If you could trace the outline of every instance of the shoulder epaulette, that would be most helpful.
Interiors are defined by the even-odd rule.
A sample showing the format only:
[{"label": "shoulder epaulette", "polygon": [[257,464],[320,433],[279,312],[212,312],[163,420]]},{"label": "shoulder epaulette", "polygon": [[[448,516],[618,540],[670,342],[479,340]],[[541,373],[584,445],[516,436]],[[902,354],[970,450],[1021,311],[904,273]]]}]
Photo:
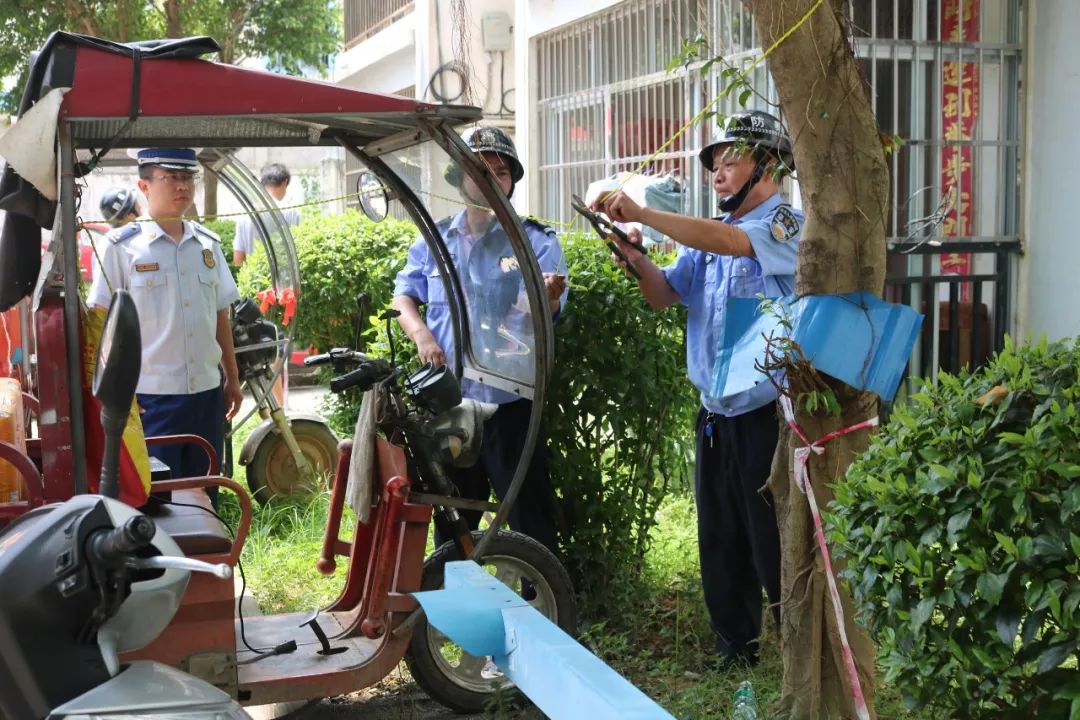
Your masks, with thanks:
[{"label": "shoulder epaulette", "polygon": [[220,237],[216,234],[198,223],[192,223],[195,232],[204,236],[215,242],[220,243]]},{"label": "shoulder epaulette", "polygon": [[554,236],[556,235],[556,231],[549,225],[534,216],[523,216],[522,221],[523,225],[532,225],[549,235]]},{"label": "shoulder epaulette", "polygon": [[129,239],[139,234],[140,230],[140,226],[137,222],[133,222],[109,232],[107,236],[112,243],[118,243]]}]

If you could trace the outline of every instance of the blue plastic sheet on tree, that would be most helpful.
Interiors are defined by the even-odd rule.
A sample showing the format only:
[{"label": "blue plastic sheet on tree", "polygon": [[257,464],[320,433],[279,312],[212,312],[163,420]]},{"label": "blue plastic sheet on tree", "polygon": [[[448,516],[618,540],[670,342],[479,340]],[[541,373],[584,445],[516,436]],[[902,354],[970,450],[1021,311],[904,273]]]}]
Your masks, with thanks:
[{"label": "blue plastic sheet on tree", "polygon": [[553,720],[588,718],[592,720],[673,720],[672,716],[542,615],[503,583],[472,561],[446,563],[444,590],[413,593],[424,609],[430,623],[468,653],[478,657],[490,656],[499,669],[541,710]]},{"label": "blue plastic sheet on tree", "polygon": [[[788,336],[798,344],[813,367],[854,387],[876,393],[885,401],[893,399],[924,317],[907,306],[887,303],[866,292],[839,295],[791,296],[775,300],[771,312],[762,312],[760,299],[729,298],[724,328],[718,343],[712,395],[719,398],[745,391],[758,383],[770,381],[754,366],[765,362],[766,338]],[[784,327],[783,322],[790,324],[790,330]]]}]

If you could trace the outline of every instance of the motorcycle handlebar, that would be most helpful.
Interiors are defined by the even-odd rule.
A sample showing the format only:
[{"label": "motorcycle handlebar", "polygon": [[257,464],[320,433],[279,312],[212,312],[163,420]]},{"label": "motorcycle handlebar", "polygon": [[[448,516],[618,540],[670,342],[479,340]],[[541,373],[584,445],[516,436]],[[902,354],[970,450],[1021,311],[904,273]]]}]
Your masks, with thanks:
[{"label": "motorcycle handlebar", "polygon": [[127,520],[122,526],[97,532],[92,538],[89,547],[92,558],[103,565],[115,565],[121,563],[129,556],[152,542],[156,529],[154,521],[144,515],[136,515]]},{"label": "motorcycle handlebar", "polygon": [[343,375],[330,379],[330,390],[335,393],[339,393],[347,389],[356,387],[363,391],[369,390],[372,385],[388,376],[392,371],[388,364],[379,361],[369,360],[357,368]]}]

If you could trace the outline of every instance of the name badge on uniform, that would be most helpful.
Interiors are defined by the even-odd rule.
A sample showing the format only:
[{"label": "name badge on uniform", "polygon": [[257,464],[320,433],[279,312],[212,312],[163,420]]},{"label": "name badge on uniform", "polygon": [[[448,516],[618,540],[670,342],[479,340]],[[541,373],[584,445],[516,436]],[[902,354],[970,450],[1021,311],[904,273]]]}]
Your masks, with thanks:
[{"label": "name badge on uniform", "polygon": [[798,220],[790,208],[785,205],[781,205],[776,211],[771,222],[771,233],[773,238],[778,242],[786,242],[795,237],[798,233],[800,228]]},{"label": "name badge on uniform", "polygon": [[159,263],[153,262],[155,263],[148,263],[136,264],[135,267],[136,272],[153,272],[159,270]]},{"label": "name badge on uniform", "polygon": [[212,269],[215,267],[216,263],[212,250],[208,249],[202,250],[202,255],[204,263],[208,268]]},{"label": "name badge on uniform", "polygon": [[510,273],[518,270],[519,268],[517,258],[513,256],[506,257],[502,257],[499,262],[500,268],[503,273]]}]

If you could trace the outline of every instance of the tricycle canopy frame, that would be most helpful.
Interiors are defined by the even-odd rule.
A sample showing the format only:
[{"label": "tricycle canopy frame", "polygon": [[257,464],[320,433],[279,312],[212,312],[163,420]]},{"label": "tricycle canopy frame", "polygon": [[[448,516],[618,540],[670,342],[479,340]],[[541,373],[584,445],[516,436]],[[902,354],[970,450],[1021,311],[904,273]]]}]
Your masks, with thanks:
[{"label": "tricycle canopy frame", "polygon": [[[533,411],[525,448],[497,522],[505,517],[521,483],[536,442],[553,350],[552,326],[542,274],[519,218],[483,163],[461,140],[454,127],[482,119],[480,108],[429,104],[406,98],[364,92],[314,80],[300,79],[188,57],[155,57],[139,46],[122,45],[56,32],[35,64],[23,102],[22,113],[53,88],[67,88],[55,120],[59,165],[59,228],[39,280],[34,307],[45,312],[36,323],[39,335],[50,332],[65,351],[66,368],[59,374],[58,357],[39,354],[39,373],[52,372],[49,382],[39,382],[46,500],[61,499],[86,489],[85,438],[82,425],[82,363],[79,333],[80,300],[77,243],[77,175],[86,170],[78,164],[76,151],[157,146],[189,146],[209,148],[340,145],[361,159],[389,187],[411,216],[440,268],[441,280],[452,313],[457,372],[469,367],[473,352],[462,282],[453,268],[453,255],[422,196],[424,190],[401,176],[390,155],[429,142],[463,170],[500,226],[520,274],[522,288],[515,307],[524,307],[522,324],[532,343],[528,376],[502,376],[497,372],[472,373],[472,378],[533,399]],[[0,201],[10,220],[15,206],[4,195]],[[61,449],[50,453],[44,448],[46,436]],[[40,213],[36,224],[49,228]],[[2,244],[0,254],[13,246]]]}]

